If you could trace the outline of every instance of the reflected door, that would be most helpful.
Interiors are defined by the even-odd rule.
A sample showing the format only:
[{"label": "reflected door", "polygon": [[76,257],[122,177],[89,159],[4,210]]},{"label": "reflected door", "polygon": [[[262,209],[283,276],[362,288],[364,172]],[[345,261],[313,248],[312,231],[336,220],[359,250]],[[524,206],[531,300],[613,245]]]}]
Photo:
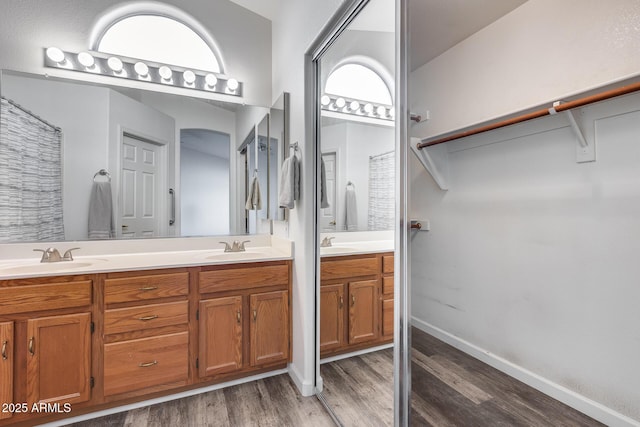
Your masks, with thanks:
[{"label": "reflected door", "polygon": [[336,206],[336,152],[326,153],[321,155],[325,166],[325,180],[326,184],[327,200],[329,204],[328,208],[321,209],[320,221],[321,231],[331,231],[336,229],[336,215],[337,211]]},{"label": "reflected door", "polygon": [[129,135],[124,135],[122,149],[121,212],[121,238],[137,238],[158,236],[159,220],[158,216],[159,208],[158,184],[160,183],[160,167],[159,163],[161,146],[148,141],[144,141]]}]

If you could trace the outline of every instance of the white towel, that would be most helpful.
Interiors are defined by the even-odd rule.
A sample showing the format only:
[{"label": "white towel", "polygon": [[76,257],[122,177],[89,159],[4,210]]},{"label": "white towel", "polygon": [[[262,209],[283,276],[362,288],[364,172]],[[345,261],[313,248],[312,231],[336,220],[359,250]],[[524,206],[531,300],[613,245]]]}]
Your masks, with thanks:
[{"label": "white towel", "polygon": [[261,210],[262,208],[261,197],[258,177],[256,173],[249,188],[249,194],[245,206],[245,210]]},{"label": "white towel", "polygon": [[328,208],[330,205],[327,200],[326,177],[325,164],[323,159],[321,159],[321,180],[320,184],[321,188],[320,187],[321,197],[321,208]]},{"label": "white towel", "polygon": [[115,237],[112,196],[111,187],[110,182],[94,182],[90,198],[88,225],[88,235],[89,239],[107,239]]},{"label": "white towel", "polygon": [[346,222],[345,221],[347,231],[357,231],[357,208],[355,188],[352,184],[347,186],[345,193],[345,200]]},{"label": "white towel", "polygon": [[299,200],[300,194],[300,173],[299,162],[296,156],[294,155],[288,158],[283,162],[279,190],[279,207],[284,208],[293,209],[295,206],[294,201]]}]

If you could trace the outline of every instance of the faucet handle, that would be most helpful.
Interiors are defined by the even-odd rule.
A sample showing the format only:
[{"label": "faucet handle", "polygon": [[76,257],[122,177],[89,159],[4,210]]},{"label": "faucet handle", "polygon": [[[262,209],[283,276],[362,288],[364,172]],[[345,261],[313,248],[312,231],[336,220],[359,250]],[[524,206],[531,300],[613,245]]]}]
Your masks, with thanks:
[{"label": "faucet handle", "polygon": [[224,252],[229,252],[231,251],[231,247],[230,246],[227,242],[222,241],[218,242],[225,245]]},{"label": "faucet handle", "polygon": [[78,247],[74,247],[76,248],[71,248],[67,250],[64,254],[62,258],[65,261],[73,261],[72,251],[82,249]]},{"label": "faucet handle", "polygon": [[42,257],[40,262],[47,262],[49,258],[49,253],[47,250],[39,249],[33,249],[33,251],[40,252],[42,252]]},{"label": "faucet handle", "polygon": [[40,249],[34,249],[34,251],[43,252],[43,254],[40,262],[56,262],[61,260],[60,254],[59,254],[58,250],[52,247],[48,248],[44,250]]},{"label": "faucet handle", "polygon": [[245,251],[246,250],[245,245],[245,243],[249,243],[252,241],[250,240],[247,240],[240,242],[239,246],[239,250],[241,251]]}]

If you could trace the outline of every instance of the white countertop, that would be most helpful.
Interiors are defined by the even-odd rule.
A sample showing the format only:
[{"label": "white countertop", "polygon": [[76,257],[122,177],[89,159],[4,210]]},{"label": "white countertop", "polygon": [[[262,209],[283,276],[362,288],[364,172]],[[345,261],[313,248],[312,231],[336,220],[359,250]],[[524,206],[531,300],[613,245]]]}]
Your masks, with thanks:
[{"label": "white countertop", "polygon": [[320,247],[320,254],[321,258],[339,256],[354,255],[374,253],[390,252],[394,251],[394,240],[381,240],[379,241],[356,241],[350,242],[332,243],[332,246],[328,247]]},{"label": "white countertop", "polygon": [[74,255],[74,260],[48,263],[40,263],[40,257],[6,259],[0,260],[0,280],[58,275],[67,275],[88,274],[137,270],[147,270],[163,268],[171,268],[251,262],[261,262],[293,259],[293,242],[285,239],[273,238],[270,242],[262,239],[256,243],[262,246],[253,246],[248,242],[245,252],[227,252],[215,245],[215,249],[203,249],[191,250],[132,252],[83,255]]}]

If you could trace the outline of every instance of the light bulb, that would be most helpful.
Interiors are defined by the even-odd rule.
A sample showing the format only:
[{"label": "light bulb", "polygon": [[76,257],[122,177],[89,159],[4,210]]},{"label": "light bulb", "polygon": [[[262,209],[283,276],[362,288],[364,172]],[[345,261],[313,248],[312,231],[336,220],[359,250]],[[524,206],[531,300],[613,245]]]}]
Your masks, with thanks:
[{"label": "light bulb", "polygon": [[349,107],[350,110],[353,111],[357,111],[359,109],[360,105],[361,104],[357,101],[351,101]]},{"label": "light bulb", "polygon": [[56,47],[50,47],[46,49],[46,54],[49,59],[57,63],[61,63],[65,61],[65,57],[64,52],[60,49]]},{"label": "light bulb", "polygon": [[107,62],[109,67],[115,72],[117,73],[121,72],[123,68],[123,64],[121,60],[119,58],[115,57],[110,57]]},{"label": "light bulb", "polygon": [[321,104],[324,106],[328,106],[330,103],[331,102],[331,98],[327,95],[323,95],[321,98]]},{"label": "light bulb", "polygon": [[364,107],[364,112],[368,114],[371,114],[373,111],[373,105],[370,103],[366,103]]},{"label": "light bulb", "polygon": [[190,70],[187,70],[183,72],[183,77],[184,81],[188,84],[192,84],[195,82],[196,76],[194,72]]},{"label": "light bulb", "polygon": [[145,63],[141,62],[137,62],[136,64],[135,62],[134,68],[135,72],[141,77],[147,77],[149,72],[149,68],[148,67]]},{"label": "light bulb", "polygon": [[388,114],[390,118],[394,118],[395,116],[395,109],[392,107],[391,107],[388,112]]},{"label": "light bulb", "polygon": [[238,88],[239,84],[237,80],[233,78],[232,78],[227,81],[227,86],[231,91],[235,91]]},{"label": "light bulb", "polygon": [[386,110],[387,109],[383,106],[378,106],[376,109],[376,112],[379,117],[385,116]]},{"label": "light bulb", "polygon": [[159,68],[159,73],[161,77],[165,80],[170,80],[172,76],[172,72],[170,68],[164,65]]},{"label": "light bulb", "polygon": [[87,52],[80,52],[77,57],[80,64],[87,68],[90,68],[94,66],[95,62],[95,60],[93,56]]},{"label": "light bulb", "polygon": [[205,82],[208,87],[211,88],[215,87],[217,83],[217,77],[213,74],[210,73],[205,76]]},{"label": "light bulb", "polygon": [[342,109],[346,104],[346,102],[344,98],[340,97],[336,99],[335,103],[336,107]]}]

